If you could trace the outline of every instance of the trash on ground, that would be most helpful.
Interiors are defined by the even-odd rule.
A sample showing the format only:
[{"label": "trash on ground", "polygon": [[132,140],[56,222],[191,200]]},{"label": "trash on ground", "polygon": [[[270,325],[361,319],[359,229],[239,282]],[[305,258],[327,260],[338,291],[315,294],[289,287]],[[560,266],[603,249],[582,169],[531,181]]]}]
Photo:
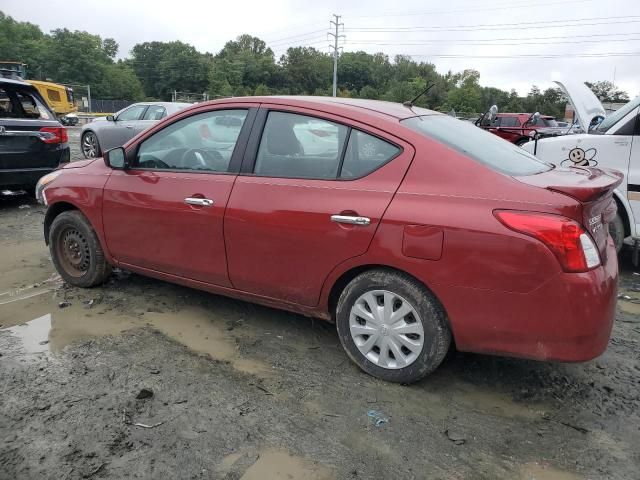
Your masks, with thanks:
[{"label": "trash on ground", "polygon": [[383,413],[373,409],[367,411],[367,413],[368,417],[372,418],[376,427],[378,427],[384,424],[389,422],[389,418],[384,415]]},{"label": "trash on ground", "polygon": [[20,209],[27,209],[31,208],[31,206],[27,204],[23,204],[18,207]]},{"label": "trash on ground", "polygon": [[59,302],[58,307],[62,309],[63,308],[65,308],[71,306],[71,303],[67,301],[61,301],[63,302]]},{"label": "trash on ground", "polygon": [[165,422],[158,422],[158,423],[151,425],[149,425],[141,423],[136,423],[132,425],[136,426],[149,429],[157,427],[163,424]]},{"label": "trash on ground", "polygon": [[137,393],[136,399],[140,400],[143,399],[147,399],[153,397],[154,394],[152,390],[146,388],[142,388],[138,394]]},{"label": "trash on ground", "polygon": [[461,445],[465,443],[466,443],[466,439],[464,435],[463,435],[459,432],[448,428],[444,433],[445,433],[450,441],[457,445]]}]

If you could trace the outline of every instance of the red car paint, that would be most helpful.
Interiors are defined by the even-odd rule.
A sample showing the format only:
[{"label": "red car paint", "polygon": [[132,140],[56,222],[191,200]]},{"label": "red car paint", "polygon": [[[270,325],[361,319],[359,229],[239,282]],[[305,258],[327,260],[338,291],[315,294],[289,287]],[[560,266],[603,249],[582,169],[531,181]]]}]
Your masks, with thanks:
[{"label": "red car paint", "polygon": [[[617,260],[612,241],[602,230],[593,234],[602,264],[582,273],[565,273],[553,252],[539,240],[506,227],[495,217],[495,210],[514,210],[562,215],[585,226],[590,215],[610,216],[612,190],[621,180],[621,176],[590,168],[578,173],[556,170],[523,177],[512,177],[496,171],[439,142],[406,127],[399,120],[417,115],[412,109],[396,104],[338,99],[256,97],[219,100],[194,106],[167,118],[124,145],[128,155],[134,153],[139,143],[178,119],[209,110],[252,107],[261,110],[274,109],[321,117],[363,130],[401,147],[402,153],[371,174],[356,180],[315,180],[261,177],[249,173],[217,174],[109,169],[101,159],[72,165],[46,188],[45,238],[54,215],[71,207],[82,211],[94,227],[110,264],[183,285],[331,320],[338,291],[355,272],[381,265],[409,273],[430,289],[444,306],[458,350],[567,361],[583,361],[601,354],[607,346],[613,320],[617,293]],[[333,213],[368,216],[372,222],[367,226],[337,224],[328,220]],[[183,203],[185,196],[215,198],[215,206],[204,210]]]}]

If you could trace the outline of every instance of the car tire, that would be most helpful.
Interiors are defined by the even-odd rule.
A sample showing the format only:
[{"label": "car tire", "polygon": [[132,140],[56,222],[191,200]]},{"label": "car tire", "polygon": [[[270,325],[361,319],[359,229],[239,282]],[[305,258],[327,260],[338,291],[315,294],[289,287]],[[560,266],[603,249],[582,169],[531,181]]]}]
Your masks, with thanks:
[{"label": "car tire", "polygon": [[[401,383],[414,383],[435,370],[442,363],[451,343],[451,334],[444,310],[433,294],[411,276],[392,270],[380,269],[365,272],[354,278],[342,291],[336,307],[336,324],[341,343],[350,358],[366,373],[386,381]],[[370,331],[371,335],[363,334]]]},{"label": "car tire", "polygon": [[95,158],[100,157],[102,153],[99,141],[97,135],[92,131],[88,130],[82,134],[81,141],[81,149],[83,156],[87,159],[91,159]]},{"label": "car tire", "polygon": [[74,210],[61,213],[52,222],[49,233],[49,246],[52,260],[56,269],[65,282],[74,286],[87,288],[102,284],[107,279],[111,272],[111,266],[107,261],[97,236],[89,221],[81,212]]},{"label": "car tire", "polygon": [[528,143],[530,139],[525,137],[524,138],[520,138],[515,144],[517,144],[515,145],[521,147],[526,143]]},{"label": "car tire", "polygon": [[608,226],[609,232],[613,240],[615,247],[617,253],[619,253],[623,246],[625,234],[624,224],[619,212]]}]

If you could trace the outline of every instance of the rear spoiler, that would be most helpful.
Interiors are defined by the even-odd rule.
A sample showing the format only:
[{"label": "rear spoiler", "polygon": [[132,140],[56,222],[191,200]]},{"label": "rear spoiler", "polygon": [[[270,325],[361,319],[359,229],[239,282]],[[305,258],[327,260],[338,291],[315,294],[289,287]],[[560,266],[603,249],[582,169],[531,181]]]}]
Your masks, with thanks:
[{"label": "rear spoiler", "polygon": [[[622,183],[624,176],[621,172],[614,170],[589,167],[577,167],[573,166],[565,170],[572,173],[571,178],[566,183],[550,184],[548,177],[537,175],[525,177],[520,177],[517,179],[528,184],[564,194],[572,197],[581,202],[588,202],[593,201],[611,192]],[[574,173],[579,173],[581,177],[576,177]],[[556,170],[556,173],[561,173],[562,170]]]}]

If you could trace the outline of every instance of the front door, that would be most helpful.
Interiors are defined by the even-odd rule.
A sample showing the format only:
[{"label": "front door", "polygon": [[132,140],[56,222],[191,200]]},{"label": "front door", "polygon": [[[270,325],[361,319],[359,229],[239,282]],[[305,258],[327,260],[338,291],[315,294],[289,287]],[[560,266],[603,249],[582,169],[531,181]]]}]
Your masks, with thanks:
[{"label": "front door", "polygon": [[223,220],[225,209],[241,159],[243,141],[238,141],[240,134],[248,135],[250,111],[247,106],[194,114],[178,119],[131,147],[137,150],[132,168],[113,171],[104,188],[103,203],[103,218],[107,247],[116,260],[121,263],[222,286],[229,286],[223,234]]},{"label": "front door", "polygon": [[251,163],[236,180],[225,215],[225,235],[230,278],[236,289],[308,306],[317,305],[323,282],[334,268],[344,261],[366,252],[382,216],[410,164],[414,151],[410,145],[369,127],[359,126],[352,128],[340,123],[340,118],[327,115],[320,118],[302,109],[289,109],[278,106],[278,110],[261,111],[253,131],[246,158]]},{"label": "front door", "polygon": [[113,121],[108,123],[107,127],[100,130],[100,145],[103,152],[115,147],[122,146],[134,136],[136,124],[143,115],[148,105],[138,104],[129,107],[118,114]]}]

